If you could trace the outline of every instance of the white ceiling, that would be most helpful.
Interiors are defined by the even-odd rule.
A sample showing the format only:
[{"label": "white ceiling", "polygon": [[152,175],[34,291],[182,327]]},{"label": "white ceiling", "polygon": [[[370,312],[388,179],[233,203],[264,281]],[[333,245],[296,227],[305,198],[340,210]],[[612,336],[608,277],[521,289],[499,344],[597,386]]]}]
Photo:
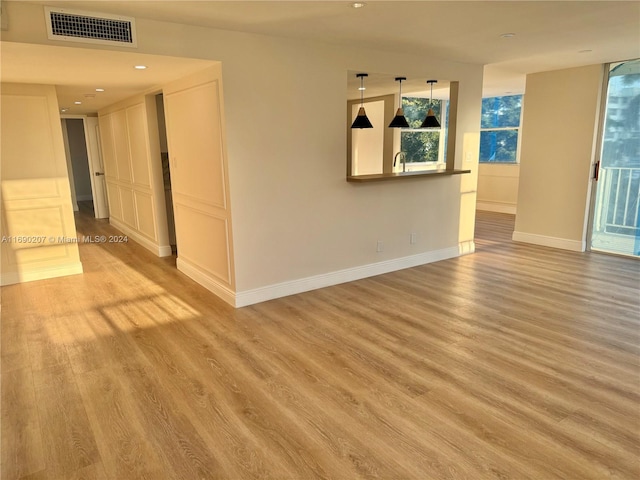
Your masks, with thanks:
[{"label": "white ceiling", "polygon": [[[56,85],[58,101],[61,108],[68,107],[68,114],[84,114],[96,112],[102,108],[139,93],[149,91],[164,84],[205,68],[215,62],[203,60],[101,50],[93,50],[77,48],[5,42],[0,42],[0,48],[2,68],[1,73],[2,81],[20,83],[51,84]],[[134,65],[144,65],[149,67],[145,70],[136,70]],[[96,92],[96,88],[102,88],[105,92]],[[75,105],[75,101],[80,101],[83,105]]]},{"label": "white ceiling", "polygon": [[[353,9],[348,1],[141,1],[98,1],[35,1],[35,3],[224,29],[311,40],[390,51],[402,51],[450,60],[485,65],[485,95],[524,91],[524,74],[570,67],[623,60],[640,57],[640,1],[389,1],[367,0],[365,8]],[[2,45],[2,76],[13,68],[16,56],[5,57],[5,44]],[[78,71],[78,93],[94,85],[95,79],[86,78]],[[163,83],[154,79],[155,71],[143,71],[153,84]],[[195,65],[184,59],[172,59],[188,69]],[[71,94],[75,86],[67,85],[60,89]],[[96,51],[91,51],[95,62],[103,62]],[[502,38],[503,33],[515,33],[514,37]],[[64,49],[64,54],[74,55],[70,49]]]}]

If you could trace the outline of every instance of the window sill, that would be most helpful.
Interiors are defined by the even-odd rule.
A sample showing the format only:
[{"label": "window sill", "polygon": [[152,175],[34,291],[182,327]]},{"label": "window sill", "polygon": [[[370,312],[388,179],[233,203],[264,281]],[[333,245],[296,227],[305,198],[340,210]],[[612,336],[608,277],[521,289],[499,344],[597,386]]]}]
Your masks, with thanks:
[{"label": "window sill", "polygon": [[479,163],[481,165],[511,165],[511,166],[520,164],[519,162],[515,162],[497,161],[484,161],[480,160]]},{"label": "window sill", "polygon": [[388,173],[375,174],[351,176],[347,176],[347,182],[354,183],[362,183],[383,181],[398,180],[413,178],[420,178],[440,176],[449,176],[470,173],[470,170],[459,170],[451,169],[453,170],[442,169],[440,170],[432,170],[408,172]]}]

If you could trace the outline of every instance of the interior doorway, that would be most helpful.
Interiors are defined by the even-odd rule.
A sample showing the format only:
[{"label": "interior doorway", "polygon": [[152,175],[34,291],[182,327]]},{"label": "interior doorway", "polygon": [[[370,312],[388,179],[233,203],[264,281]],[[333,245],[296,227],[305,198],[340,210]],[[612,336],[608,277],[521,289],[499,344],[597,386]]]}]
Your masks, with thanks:
[{"label": "interior doorway", "polygon": [[109,214],[104,177],[104,168],[100,150],[98,121],[97,117],[75,116],[63,116],[61,120],[64,144],[73,206],[75,211],[79,210],[80,206],[89,206],[95,218],[108,218]]},{"label": "interior doorway", "polygon": [[604,117],[600,130],[600,146],[594,181],[595,195],[591,216],[591,249],[611,253],[640,257],[640,65],[640,59],[610,65],[608,71],[605,100],[603,107]]},{"label": "interior doorway", "polygon": [[177,254],[177,246],[175,226],[171,181],[171,177],[166,127],[164,104],[164,98],[162,93],[155,95],[156,104],[157,118],[161,157],[166,209],[169,240],[172,249],[172,253]]}]

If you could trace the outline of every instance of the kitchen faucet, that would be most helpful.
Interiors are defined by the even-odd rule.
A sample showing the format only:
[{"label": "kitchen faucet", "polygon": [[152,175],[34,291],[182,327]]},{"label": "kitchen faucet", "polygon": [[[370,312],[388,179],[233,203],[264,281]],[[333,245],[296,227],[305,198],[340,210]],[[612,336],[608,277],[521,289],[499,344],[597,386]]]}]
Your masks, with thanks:
[{"label": "kitchen faucet", "polygon": [[400,151],[395,154],[394,158],[393,167],[395,167],[398,158],[399,156],[403,167],[403,172],[406,172],[406,156],[405,152],[401,151]]}]

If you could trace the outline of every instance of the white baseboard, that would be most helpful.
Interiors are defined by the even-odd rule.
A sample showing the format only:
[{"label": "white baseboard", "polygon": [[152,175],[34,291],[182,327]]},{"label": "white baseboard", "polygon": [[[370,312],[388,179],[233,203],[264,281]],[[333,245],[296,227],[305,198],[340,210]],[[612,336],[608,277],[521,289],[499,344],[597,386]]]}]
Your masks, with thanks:
[{"label": "white baseboard", "polygon": [[472,240],[468,240],[470,241],[461,242],[458,247],[458,252],[460,256],[462,255],[471,254],[475,252],[475,242]]},{"label": "white baseboard", "polygon": [[219,297],[227,303],[235,307],[236,306],[236,295],[229,287],[223,284],[218,280],[200,269],[196,266],[183,259],[178,256],[176,263],[177,269]]},{"label": "white baseboard", "polygon": [[3,272],[0,276],[0,284],[2,286],[34,281],[79,274],[83,274],[83,268],[81,262],[74,262],[74,263],[51,267],[41,268],[30,270],[26,270],[19,272]]},{"label": "white baseboard", "polygon": [[235,307],[241,307],[269,300],[352,281],[447,259],[459,256],[464,253],[472,253],[475,248],[472,240],[456,246],[434,251],[342,270],[286,282],[235,293]]},{"label": "white baseboard", "polygon": [[365,278],[456,257],[475,252],[475,246],[473,241],[466,241],[457,246],[410,256],[308,277],[280,283],[241,292],[235,292],[217,279],[182,258],[178,257],[176,263],[177,269],[234,307],[242,307],[270,300]]},{"label": "white baseboard", "polygon": [[172,255],[171,245],[158,245],[134,230],[130,227],[111,217],[110,216],[109,221],[112,226],[120,231],[153,253],[160,257],[166,257]]},{"label": "white baseboard", "polygon": [[500,213],[512,214],[515,215],[517,208],[515,204],[495,202],[477,201],[476,205],[476,209],[479,210]]},{"label": "white baseboard", "polygon": [[513,241],[533,244],[555,248],[579,252],[584,252],[586,249],[586,242],[566,239],[541,235],[522,232],[514,231],[512,237]]}]

